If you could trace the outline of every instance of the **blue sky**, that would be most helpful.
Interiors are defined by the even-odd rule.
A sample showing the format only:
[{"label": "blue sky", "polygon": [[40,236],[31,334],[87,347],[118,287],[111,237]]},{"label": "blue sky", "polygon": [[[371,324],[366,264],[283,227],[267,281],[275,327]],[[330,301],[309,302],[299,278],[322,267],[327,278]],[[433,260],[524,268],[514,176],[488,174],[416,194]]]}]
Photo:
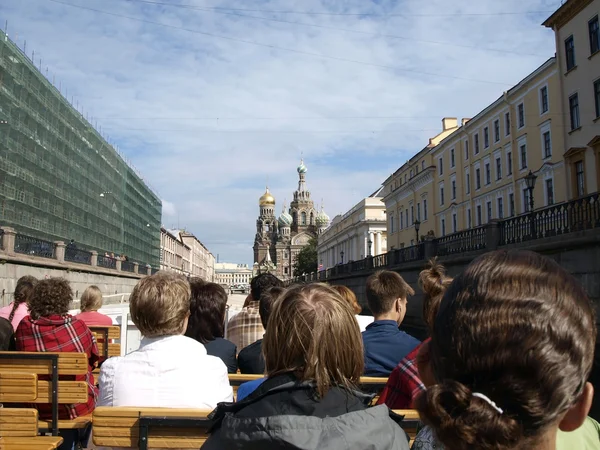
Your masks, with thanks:
[{"label": "blue sky", "polygon": [[426,145],[428,138],[440,132],[442,117],[472,117],[555,53],[553,33],[539,24],[559,6],[560,1],[426,0],[387,1],[347,0],[304,0],[300,2],[243,0],[4,0],[0,1],[0,22],[8,21],[8,35],[30,54],[35,49],[35,57],[83,112],[91,117],[139,170],[164,200],[163,224],[169,228],[181,226],[196,234],[223,261],[251,263],[258,199],[268,182],[280,208],[297,187],[296,167],[302,154],[308,167],[307,182],[315,200],[323,199],[328,214],[334,218],[377,189],[388,175]]}]

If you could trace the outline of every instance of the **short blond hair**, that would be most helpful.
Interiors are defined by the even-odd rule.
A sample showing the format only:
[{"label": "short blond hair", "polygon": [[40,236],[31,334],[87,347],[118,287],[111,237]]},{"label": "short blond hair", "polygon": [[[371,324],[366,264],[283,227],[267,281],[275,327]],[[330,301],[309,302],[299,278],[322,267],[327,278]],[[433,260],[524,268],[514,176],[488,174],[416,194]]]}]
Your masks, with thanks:
[{"label": "short blond hair", "polygon": [[165,272],[160,272],[142,279],[134,288],[130,298],[130,311],[132,320],[144,337],[155,337],[181,334],[185,331],[183,327],[185,320],[190,315],[190,304],[191,292],[190,285],[186,278],[181,275]]},{"label": "short blond hair", "polygon": [[102,306],[102,292],[96,285],[92,285],[86,288],[81,297],[80,304],[80,308],[81,312],[98,311]]}]

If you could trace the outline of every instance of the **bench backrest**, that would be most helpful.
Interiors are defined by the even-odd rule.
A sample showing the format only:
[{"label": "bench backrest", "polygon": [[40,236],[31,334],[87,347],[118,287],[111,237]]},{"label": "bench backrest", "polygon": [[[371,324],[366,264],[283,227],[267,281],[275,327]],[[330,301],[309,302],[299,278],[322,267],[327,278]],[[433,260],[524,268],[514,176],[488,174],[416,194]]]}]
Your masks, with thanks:
[{"label": "bench backrest", "polygon": [[96,340],[100,356],[106,358],[121,355],[121,346],[120,342],[114,342],[116,341],[120,341],[121,335],[120,326],[89,326],[90,329]]},{"label": "bench backrest", "polygon": [[4,407],[0,409],[0,437],[35,437],[38,433],[38,412],[36,409],[26,408],[8,408]]}]

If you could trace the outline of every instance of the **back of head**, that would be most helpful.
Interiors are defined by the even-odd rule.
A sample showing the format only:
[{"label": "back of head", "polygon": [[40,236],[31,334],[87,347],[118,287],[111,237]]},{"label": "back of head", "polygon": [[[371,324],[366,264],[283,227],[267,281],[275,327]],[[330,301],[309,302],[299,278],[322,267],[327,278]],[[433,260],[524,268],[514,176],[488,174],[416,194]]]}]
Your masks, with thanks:
[{"label": "back of head", "polygon": [[563,415],[581,399],[592,365],[596,328],[594,310],[584,291],[573,277],[552,260],[532,252],[518,251],[497,251],[483,255],[468,266],[466,270],[454,280],[444,296],[435,320],[430,347],[430,362],[435,382],[417,400],[416,405],[423,420],[432,427],[442,443],[452,450],[534,448],[548,429],[557,425]]},{"label": "back of head", "polygon": [[448,277],[442,264],[438,263],[436,258],[432,258],[429,262],[426,268],[420,272],[418,281],[420,288],[424,291],[423,302],[423,318],[431,333],[434,321],[438,311],[443,296],[446,291],[452,282],[452,278]]},{"label": "back of head", "polygon": [[159,272],[153,275],[143,278],[134,288],[130,298],[130,311],[132,320],[144,337],[156,337],[182,334],[184,330],[184,323],[190,312],[190,286],[186,278],[181,275],[169,272]]},{"label": "back of head", "polygon": [[356,315],[361,313],[362,308],[359,304],[356,296],[352,290],[347,287],[343,285],[335,285],[331,287],[333,287],[351,307]]},{"label": "back of head", "polygon": [[414,295],[414,291],[397,272],[382,270],[375,273],[367,279],[366,292],[368,305],[373,315],[377,316],[389,312],[397,299],[405,299],[409,296]]},{"label": "back of head", "polygon": [[0,351],[11,351],[15,350],[15,343],[14,332],[13,327],[10,321],[4,318],[0,317]]},{"label": "back of head", "polygon": [[256,276],[250,282],[252,301],[259,301],[261,296],[264,291],[272,287],[283,287],[283,282],[273,275],[269,273],[263,273]]},{"label": "back of head", "polygon": [[35,320],[41,317],[47,317],[53,315],[58,315],[63,316],[68,314],[70,304],[73,297],[73,293],[69,283],[65,278],[50,278],[49,279],[39,280],[35,286],[29,301],[30,317]]},{"label": "back of head", "polygon": [[194,339],[202,343],[206,343],[224,336],[224,320],[227,302],[227,293],[221,285],[214,283],[208,283],[198,278],[192,278],[190,281],[191,294],[190,313],[187,329],[185,335]]},{"label": "back of head", "polygon": [[272,287],[265,291],[263,291],[259,301],[259,313],[263,327],[266,329],[274,303],[285,291],[285,288],[275,286],[277,287]]},{"label": "back of head", "polygon": [[93,285],[85,289],[81,297],[80,304],[80,308],[81,312],[86,312],[95,311],[99,310],[102,306],[102,292],[97,286]]},{"label": "back of head", "polygon": [[305,381],[311,380],[316,383],[318,394],[322,397],[334,384],[350,388],[357,384],[364,368],[364,359],[361,334],[353,312],[348,305],[335,290],[324,284],[297,285],[285,291],[275,304],[267,325],[267,329],[263,343],[263,350],[267,375],[272,376],[287,372],[294,372],[298,378]]},{"label": "back of head", "polygon": [[14,293],[14,303],[13,308],[8,318],[11,322],[19,305],[23,303],[28,303],[33,292],[34,287],[37,283],[37,279],[35,277],[26,275],[20,278],[17,282]]}]

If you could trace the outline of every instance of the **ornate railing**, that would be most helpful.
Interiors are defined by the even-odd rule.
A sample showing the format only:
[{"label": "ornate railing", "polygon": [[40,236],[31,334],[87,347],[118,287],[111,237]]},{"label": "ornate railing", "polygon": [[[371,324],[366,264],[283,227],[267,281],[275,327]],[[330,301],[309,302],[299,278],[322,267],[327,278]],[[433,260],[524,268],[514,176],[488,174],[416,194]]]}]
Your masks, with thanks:
[{"label": "ornate railing", "polygon": [[387,253],[387,263],[392,266],[400,264],[407,262],[419,261],[424,259],[424,243],[420,243],[412,246],[399,249],[394,249]]},{"label": "ornate railing", "polygon": [[116,259],[114,258],[102,255],[98,255],[98,261],[97,266],[116,270]]},{"label": "ornate railing", "polygon": [[71,248],[67,246],[65,250],[65,261],[68,261],[82,264],[91,265],[92,261],[92,253],[81,249],[75,248]]},{"label": "ornate railing", "polygon": [[135,267],[133,262],[125,260],[121,262],[121,269],[122,271],[131,272],[133,273],[135,271]]},{"label": "ornate railing", "polygon": [[157,273],[158,271],[159,273],[159,269],[156,268],[152,268],[151,270],[151,274],[153,275]]},{"label": "ornate railing", "polygon": [[14,251],[17,253],[46,258],[53,259],[55,258],[55,243],[43,240],[20,234],[16,234],[15,239]]},{"label": "ornate railing", "polygon": [[439,256],[443,256],[466,252],[480,250],[486,248],[486,236],[485,227],[478,227],[451,234],[437,239],[433,242],[436,248],[436,254]]}]

